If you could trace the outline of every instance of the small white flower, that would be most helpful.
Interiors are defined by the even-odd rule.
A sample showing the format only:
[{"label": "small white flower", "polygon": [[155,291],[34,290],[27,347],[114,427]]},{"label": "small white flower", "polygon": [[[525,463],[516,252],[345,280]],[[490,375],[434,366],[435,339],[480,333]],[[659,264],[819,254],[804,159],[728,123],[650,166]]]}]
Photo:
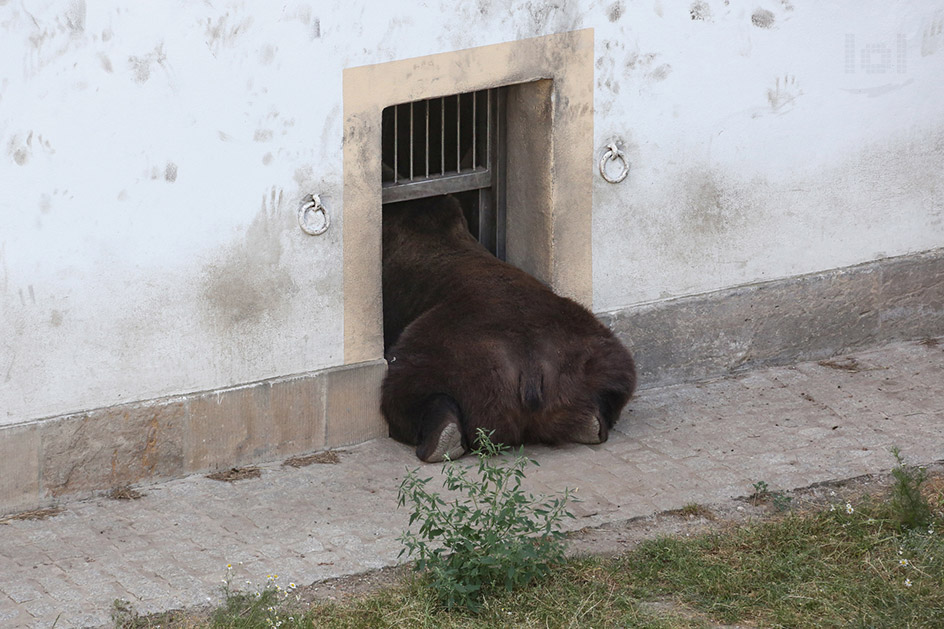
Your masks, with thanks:
[{"label": "small white flower", "polygon": [[899,565],[903,567],[906,567],[910,565],[910,563],[908,559],[907,558],[903,558],[899,560]]},{"label": "small white flower", "polygon": [[912,583],[911,580],[906,578],[904,582],[904,585],[907,587],[912,587]]},{"label": "small white flower", "polygon": [[850,505],[852,504],[847,502],[845,507],[846,509],[846,513],[852,515],[850,514],[854,513],[854,509],[852,505]]},{"label": "small white flower", "polygon": [[290,582],[289,585],[289,589],[293,590],[297,587],[295,583],[294,582]]}]

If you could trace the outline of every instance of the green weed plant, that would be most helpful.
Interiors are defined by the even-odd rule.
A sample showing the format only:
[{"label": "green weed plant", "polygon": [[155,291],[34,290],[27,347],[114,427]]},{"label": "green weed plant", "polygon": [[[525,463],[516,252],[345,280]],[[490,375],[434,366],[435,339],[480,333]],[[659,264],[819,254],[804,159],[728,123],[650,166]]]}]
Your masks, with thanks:
[{"label": "green weed plant", "polygon": [[510,592],[545,576],[564,559],[565,542],[560,527],[563,519],[575,517],[565,508],[570,496],[569,490],[556,497],[535,496],[522,490],[526,466],[538,464],[524,455],[521,449],[510,461],[502,455],[508,448],[491,441],[489,433],[478,431],[475,473],[466,465],[447,461],[443,468],[445,476],[443,488],[459,497],[447,500],[427,486],[432,478],[419,478],[418,469],[411,470],[399,487],[398,505],[411,507],[410,526],[419,523],[418,531],[408,530],[398,539],[404,546],[400,554],[416,559],[415,570],[424,574],[439,603],[449,609],[458,607],[477,612],[484,594],[501,589]]},{"label": "green weed plant", "polygon": [[895,480],[890,501],[891,506],[902,527],[909,530],[926,527],[932,518],[932,508],[926,497],[922,494],[921,487],[928,477],[927,469],[906,465],[897,447],[892,447],[891,452],[896,459],[897,465],[892,470],[892,475]]}]

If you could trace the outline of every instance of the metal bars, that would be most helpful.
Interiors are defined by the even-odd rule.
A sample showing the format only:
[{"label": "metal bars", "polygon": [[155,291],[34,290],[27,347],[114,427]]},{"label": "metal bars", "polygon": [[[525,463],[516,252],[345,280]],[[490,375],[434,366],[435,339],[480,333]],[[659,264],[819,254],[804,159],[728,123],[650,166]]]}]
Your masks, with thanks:
[{"label": "metal bars", "polygon": [[385,188],[456,174],[470,173],[488,169],[488,148],[494,140],[497,119],[492,110],[499,90],[492,89],[482,91],[407,103],[386,108],[383,113],[383,163],[392,170],[386,173],[384,180]]},{"label": "metal bars", "polygon": [[496,88],[394,105],[383,110],[382,123],[382,159],[385,167],[382,185],[383,204],[454,193],[462,203],[473,234],[496,255],[503,257],[504,243],[504,209],[503,205],[504,161],[504,89]]}]

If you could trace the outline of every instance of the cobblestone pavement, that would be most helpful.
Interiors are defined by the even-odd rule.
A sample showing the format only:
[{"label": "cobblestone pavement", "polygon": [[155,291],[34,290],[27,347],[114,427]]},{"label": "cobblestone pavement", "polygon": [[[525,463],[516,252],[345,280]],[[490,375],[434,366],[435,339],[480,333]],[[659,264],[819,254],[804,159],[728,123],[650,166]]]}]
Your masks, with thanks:
[{"label": "cobblestone pavement", "polygon": [[[303,584],[395,564],[400,547],[396,538],[406,526],[408,514],[396,508],[396,489],[406,469],[417,465],[411,449],[384,438],[344,450],[339,463],[293,468],[274,463],[261,466],[261,478],[228,483],[197,476],[143,487],[144,497],[131,502],[101,498],[61,504],[62,513],[42,521],[14,520],[0,526],[0,627],[77,627],[109,625],[113,600],[126,599],[141,613],[203,604],[220,598],[219,585],[228,563],[236,567],[235,579],[263,583],[267,574],[278,573],[281,582]],[[697,503],[710,503],[752,493],[752,483],[764,480],[773,491],[888,470],[894,464],[888,448],[896,444],[910,463],[930,463],[944,458],[944,341],[890,345],[818,363],[763,369],[711,382],[642,391],[602,446],[530,447],[526,452],[541,463],[529,471],[527,484],[532,491],[550,492],[577,487],[574,528],[597,525]],[[424,470],[437,477],[439,465]]]}]

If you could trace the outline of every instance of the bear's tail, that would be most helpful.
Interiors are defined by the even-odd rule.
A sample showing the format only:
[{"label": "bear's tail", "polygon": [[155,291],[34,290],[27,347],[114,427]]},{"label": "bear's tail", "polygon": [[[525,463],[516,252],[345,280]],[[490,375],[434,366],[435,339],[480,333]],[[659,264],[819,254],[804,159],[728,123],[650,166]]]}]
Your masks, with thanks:
[{"label": "bear's tail", "polygon": [[523,408],[532,413],[539,411],[545,407],[547,399],[546,383],[545,372],[540,362],[536,361],[528,361],[527,365],[519,372],[518,387],[519,400]]}]

